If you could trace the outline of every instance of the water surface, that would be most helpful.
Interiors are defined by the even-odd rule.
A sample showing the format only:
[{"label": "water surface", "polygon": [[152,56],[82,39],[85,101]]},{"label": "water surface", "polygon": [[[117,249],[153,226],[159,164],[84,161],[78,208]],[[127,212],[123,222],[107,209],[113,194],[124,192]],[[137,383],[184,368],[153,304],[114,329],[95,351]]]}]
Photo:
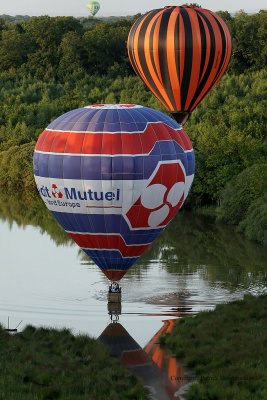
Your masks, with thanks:
[{"label": "water surface", "polygon": [[[122,312],[119,322],[143,348],[162,326],[162,321],[182,315],[186,312],[194,314],[202,310],[212,309],[218,304],[241,298],[246,293],[260,294],[266,292],[266,267],[267,251],[263,247],[247,241],[230,227],[215,225],[211,219],[188,213],[181,213],[151,248],[129,272],[122,281]],[[6,196],[2,194],[0,198],[0,229],[1,241],[0,264],[0,322],[6,326],[8,317],[13,328],[22,320],[20,328],[28,324],[57,327],[68,327],[75,333],[87,333],[95,337],[99,337],[110,321],[107,306],[107,293],[108,281],[98,268],[61,230],[38,198],[23,199],[18,196]]]},{"label": "water surface", "polygon": [[95,264],[79,249],[56,223],[39,198],[30,196],[23,198],[19,195],[6,195],[2,193],[0,197],[0,234],[1,240],[0,263],[0,323],[6,327],[9,319],[10,328],[22,327],[29,325],[61,328],[66,327],[76,334],[85,333],[98,338],[109,347],[112,354],[119,358],[120,362],[139,378],[150,388],[153,400],[165,400],[177,398],[175,394],[180,387],[188,382],[186,369],[172,355],[165,352],[159,345],[159,338],[162,333],[171,331],[174,319],[186,314],[195,314],[202,310],[211,310],[218,304],[242,298],[245,293],[261,294],[266,292],[267,274],[266,269],[267,249],[247,241],[230,227],[214,224],[210,218],[198,216],[188,212],[179,214],[168,228],[122,280],[122,307],[118,322],[111,322],[107,303],[108,281]]}]

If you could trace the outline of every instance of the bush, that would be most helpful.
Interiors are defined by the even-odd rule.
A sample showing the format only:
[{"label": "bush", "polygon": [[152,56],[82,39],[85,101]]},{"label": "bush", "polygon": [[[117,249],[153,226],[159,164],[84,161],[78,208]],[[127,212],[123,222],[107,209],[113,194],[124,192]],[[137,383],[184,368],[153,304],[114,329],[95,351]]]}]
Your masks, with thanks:
[{"label": "bush", "polygon": [[33,175],[32,159],[33,151],[35,143],[31,141],[30,143],[24,144],[20,146],[14,146],[7,150],[0,152],[0,187],[5,187],[6,190],[11,189],[21,190],[25,189],[35,190],[35,185]]},{"label": "bush", "polygon": [[240,223],[238,227],[238,231],[243,232],[248,239],[251,240],[257,241],[263,244],[263,245],[267,245],[267,193],[266,193],[257,200],[252,203],[248,210],[246,217]]},{"label": "bush", "polygon": [[203,312],[194,317],[187,317],[177,321],[173,330],[165,341],[165,345],[176,355],[185,352],[182,360],[188,367],[192,366],[198,382],[190,387],[186,395],[188,400],[233,400],[246,400],[253,399],[266,400],[267,364],[266,328],[267,308],[267,295],[256,297],[247,294],[242,301],[236,301],[229,304],[218,305],[214,311]]},{"label": "bush", "polygon": [[257,164],[244,170],[227,184],[223,193],[221,206],[219,210],[220,214],[218,218],[224,222],[232,224],[238,224],[247,217],[248,210],[253,203],[263,195],[264,191],[266,191],[267,173],[267,164],[261,163],[263,164]]}]

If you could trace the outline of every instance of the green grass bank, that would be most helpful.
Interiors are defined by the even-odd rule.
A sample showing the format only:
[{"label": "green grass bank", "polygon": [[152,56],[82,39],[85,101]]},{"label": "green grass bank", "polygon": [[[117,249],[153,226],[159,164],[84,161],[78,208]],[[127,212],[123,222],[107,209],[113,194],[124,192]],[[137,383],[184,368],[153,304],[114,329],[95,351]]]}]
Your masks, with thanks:
[{"label": "green grass bank", "polygon": [[218,305],[214,311],[201,313],[194,317],[186,317],[178,321],[172,333],[161,338],[161,343],[166,346],[195,373],[198,383],[191,386],[187,393],[187,400],[267,400],[267,295],[256,297],[246,295],[242,301],[237,301],[223,305]]},{"label": "green grass bank", "polygon": [[118,361],[111,357],[107,349],[99,342],[86,336],[73,336],[68,330],[38,329],[28,325],[23,332],[13,335],[7,333],[0,326],[0,400],[51,400],[55,399],[74,400],[104,400],[131,399],[140,400],[147,399],[146,391],[137,380],[119,365]]}]

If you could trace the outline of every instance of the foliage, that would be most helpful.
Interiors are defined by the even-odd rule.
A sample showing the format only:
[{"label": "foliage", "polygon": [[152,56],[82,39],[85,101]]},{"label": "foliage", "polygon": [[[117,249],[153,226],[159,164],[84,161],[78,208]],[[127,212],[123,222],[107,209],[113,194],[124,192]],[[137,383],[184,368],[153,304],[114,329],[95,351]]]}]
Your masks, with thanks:
[{"label": "foliage", "polygon": [[266,268],[267,248],[243,239],[243,235],[238,234],[233,227],[218,223],[215,225],[213,217],[201,216],[192,212],[185,211],[178,214],[165,231],[153,244],[153,245],[140,259],[137,264],[141,266],[142,270],[150,264],[152,260],[158,260],[170,273],[181,274],[198,274],[202,277],[215,285],[219,282],[221,286],[231,291],[236,290],[239,286],[248,289],[251,285],[253,279],[253,286],[258,282],[267,283]]},{"label": "foliage", "polygon": [[184,3],[183,6],[198,7],[202,8],[200,7],[202,6],[198,3]]},{"label": "foliage", "polygon": [[[68,53],[66,46],[66,40],[71,32],[76,34],[75,39],[71,41],[71,50],[76,69],[87,73],[108,74],[108,69],[118,62],[120,66],[120,73],[125,76],[133,73],[127,58],[126,43],[130,26],[137,16],[129,18],[114,19],[101,19],[84,18],[80,20],[72,17],[53,17],[45,16],[29,18],[16,18],[10,21],[6,15],[0,19],[1,32],[0,49],[0,71],[8,71],[12,68],[27,75],[35,76],[40,79],[55,78],[64,81],[66,77],[62,73],[60,64],[63,48]],[[241,11],[232,17],[228,12],[218,12],[228,24],[233,36],[233,55],[229,70],[233,74],[244,72],[248,69],[259,70],[266,64],[267,52],[265,44],[265,36],[267,20],[267,12],[263,10],[256,14],[249,15]],[[73,47],[74,42],[78,44],[77,48]]]},{"label": "foliage", "polygon": [[187,395],[188,400],[212,399],[223,400],[245,400],[254,398],[260,400],[266,399],[267,389],[267,348],[266,344],[267,294],[260,297],[245,296],[244,300],[217,306],[214,312],[203,312],[194,317],[187,317],[178,321],[172,333],[162,338],[161,343],[167,345],[179,359],[184,360],[187,366],[196,373],[198,383],[189,388]]},{"label": "foliage", "polygon": [[1,359],[0,370],[0,398],[18,400],[34,399],[95,400],[117,400],[120,392],[120,398],[140,400],[148,398],[146,392],[133,376],[123,369],[116,360],[111,357],[108,351],[100,342],[85,336],[74,336],[66,329],[59,331],[53,329],[35,328],[29,325],[22,333],[13,336],[7,333],[0,326],[0,355]]},{"label": "foliage", "polygon": [[252,69],[257,70],[262,68],[262,66],[266,65],[267,59],[266,39],[267,17],[267,11],[262,9],[259,13],[248,15],[242,10],[233,17],[227,19],[227,23],[229,23],[233,39],[233,55],[229,71],[231,72],[238,73],[243,72],[248,69]]},{"label": "foliage", "polygon": [[227,223],[238,224],[244,219],[251,204],[263,195],[265,190],[267,194],[266,181],[267,183],[267,164],[256,164],[251,167],[247,168],[234,178],[227,184],[223,194],[220,210],[220,219]]},{"label": "foliage", "polygon": [[[0,18],[0,160],[0,187],[33,187],[33,179],[31,169],[33,146],[42,130],[54,119],[65,112],[75,108],[94,103],[133,103],[146,105],[164,111],[162,106],[134,74],[127,57],[126,43],[129,30],[132,23],[138,16],[132,18],[101,20],[89,18],[77,19],[70,17],[54,17],[43,16],[30,18]],[[266,12],[262,11],[256,14],[250,15],[241,12],[233,16],[225,11],[219,13],[227,22],[232,32],[234,45],[232,61],[225,76],[193,113],[186,127],[195,147],[197,167],[195,180],[187,206],[192,207],[214,204],[220,205],[228,183],[243,171],[253,165],[266,162],[266,113],[267,103],[265,94],[267,89],[266,50],[264,35],[266,28]],[[249,231],[243,228],[244,233]]]},{"label": "foliage", "polygon": [[266,192],[261,196],[257,200],[252,202],[247,212],[245,217],[239,224],[238,229],[240,232],[244,232],[245,235],[248,239],[260,242],[261,243],[266,246],[267,244],[267,194]]},{"label": "foliage", "polygon": [[32,188],[29,188],[23,192],[19,191],[4,189],[6,190],[0,192],[0,220],[5,221],[11,226],[15,223],[20,227],[24,227],[28,225],[31,225],[38,228],[38,231],[42,234],[47,233],[57,245],[75,245],[72,240],[63,229],[44,205],[43,202],[38,194],[36,187]]},{"label": "foliage", "polygon": [[6,188],[6,190],[11,188],[19,190],[27,189],[33,190],[35,186],[34,185],[32,171],[32,154],[34,145],[34,141],[20,146],[13,146],[8,150],[4,151],[0,153],[0,176],[1,186]]},{"label": "foliage", "polygon": [[197,179],[193,188],[193,198],[195,203],[201,205],[213,202],[220,202],[225,185],[235,176],[249,166],[266,161],[266,146],[267,142],[265,133],[266,125],[266,111],[267,103],[265,94],[267,77],[267,70],[238,75],[226,75],[218,85],[194,112],[186,128],[193,142],[196,153],[197,170]]}]

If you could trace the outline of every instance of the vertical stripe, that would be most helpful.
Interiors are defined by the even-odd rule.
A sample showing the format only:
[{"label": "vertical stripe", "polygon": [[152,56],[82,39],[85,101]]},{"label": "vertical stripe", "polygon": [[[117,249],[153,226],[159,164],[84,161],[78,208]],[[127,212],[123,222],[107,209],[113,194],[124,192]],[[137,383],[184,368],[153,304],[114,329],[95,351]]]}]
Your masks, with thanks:
[{"label": "vertical stripe", "polygon": [[145,43],[145,35],[150,21],[153,16],[159,11],[157,10],[153,14],[151,13],[144,19],[142,24],[141,24],[140,28],[136,33],[136,37],[134,41],[134,47],[138,56],[135,58],[140,66],[139,68],[142,72],[142,74],[145,78],[147,85],[150,89],[156,96],[167,108],[171,107],[171,104],[167,95],[162,85],[157,86],[152,77],[149,69],[147,63],[147,59],[149,50],[149,46],[146,52]]},{"label": "vertical stripe", "polygon": [[177,55],[176,53],[177,51],[175,39],[175,35],[177,31],[177,22],[179,18],[179,9],[174,8],[172,13],[170,17],[167,34],[167,60],[171,86],[174,98],[175,105],[173,109],[178,109],[181,107],[180,96],[180,86],[178,78]]},{"label": "vertical stripe", "polygon": [[168,367],[168,372],[167,370],[169,380],[172,382],[173,382],[174,377],[178,376],[177,375],[177,360],[175,356],[171,356],[169,360]]},{"label": "vertical stripe", "polygon": [[201,41],[201,52],[200,71],[198,84],[200,83],[203,77],[205,70],[206,65],[207,67],[207,43],[205,30],[203,22],[201,17],[197,14],[199,24]]},{"label": "vertical stripe", "polygon": [[170,73],[168,67],[168,59],[167,54],[169,50],[168,47],[167,35],[169,24],[170,18],[173,8],[174,7],[170,7],[164,10],[166,11],[162,15],[162,17],[159,35],[159,56],[160,68],[162,76],[164,87],[168,95],[170,104],[169,109],[170,111],[176,109],[175,101],[172,89],[170,78]]},{"label": "vertical stripe", "polygon": [[181,7],[180,11],[184,23],[185,35],[186,40],[185,43],[184,67],[184,71],[181,85],[181,100],[182,110],[186,110],[185,106],[187,98],[188,93],[188,89],[191,78],[192,69],[193,49],[193,43],[192,28],[188,12],[186,8]]},{"label": "vertical stripe", "polygon": [[[176,9],[178,13],[176,21],[174,33],[174,37],[175,51],[176,51],[175,56],[177,72],[177,76],[179,84],[179,86],[181,81],[180,72],[180,51],[179,32],[180,14],[180,7],[176,7]],[[180,89],[179,90],[179,101],[178,99],[179,105],[179,109],[181,108]]]},{"label": "vertical stripe", "polygon": [[222,54],[221,61],[220,63],[218,72],[215,78],[214,83],[215,84],[219,81],[224,72],[227,67],[230,60],[232,49],[231,40],[231,36],[229,30],[227,26],[222,19],[215,14],[213,14],[216,22],[220,31],[222,40]]},{"label": "vertical stripe", "polygon": [[142,18],[140,17],[134,24],[131,28],[129,33],[127,45],[128,49],[128,54],[131,64],[134,69],[135,73],[143,80],[145,84],[147,84],[145,80],[143,78],[141,71],[139,71],[139,70],[135,56],[135,51],[134,44],[136,32],[139,26],[139,22],[141,25]]},{"label": "vertical stripe", "polygon": [[205,51],[205,63],[203,72],[200,83],[201,83],[205,76],[209,63],[211,51],[211,40],[210,33],[206,22],[200,15],[201,22],[203,23],[205,39],[206,46]]},{"label": "vertical stripe", "polygon": [[209,39],[206,41],[210,43],[210,52],[209,56],[208,63],[205,73],[190,104],[190,110],[193,110],[196,106],[204,97],[207,92],[206,92],[204,88],[205,88],[210,78],[214,64],[215,58],[215,36],[213,31],[212,26],[209,20],[203,13],[199,11],[199,13],[203,18],[207,26],[208,30],[207,38]]},{"label": "vertical stripe", "polygon": [[218,76],[219,76],[225,61],[226,53],[226,39],[225,34],[222,27],[218,22],[216,18],[214,18],[215,22],[216,22],[220,32],[221,37],[222,49],[221,54],[221,58],[218,66],[217,67],[217,73],[215,77],[215,81],[216,81]]},{"label": "vertical stripe", "polygon": [[158,18],[156,22],[153,40],[153,56],[157,72],[160,79],[162,85],[163,85],[162,81],[162,77],[160,68],[159,55],[159,34],[161,21],[162,17],[162,12],[158,17]]},{"label": "vertical stripe", "polygon": [[188,15],[190,20],[192,31],[192,53],[191,77],[188,88],[187,99],[185,105],[185,109],[188,110],[191,101],[197,89],[198,85],[199,78],[200,72],[201,48],[201,38],[199,25],[198,21],[197,14],[194,9],[188,9]]},{"label": "vertical stripe", "polygon": [[[180,86],[183,79],[184,66],[185,58],[185,45],[186,47],[185,40],[185,32],[183,19],[182,18],[180,13],[179,24],[179,64],[180,82]],[[182,104],[181,106],[181,111],[182,109]],[[181,11],[181,6],[180,9]]]},{"label": "vertical stripe", "polygon": [[[153,51],[152,49],[153,43],[151,39],[151,31],[157,17],[157,15],[152,18],[152,19],[149,23],[145,32],[144,33],[144,48],[145,60],[147,68],[147,72],[150,74],[151,80],[151,85],[152,87],[153,83],[161,94],[164,90],[162,83],[163,82],[159,80],[157,71],[155,68],[155,63],[152,62],[153,55]],[[164,92],[163,98],[166,94]]]},{"label": "vertical stripe", "polygon": [[[153,90],[142,68],[139,57],[139,34],[143,24],[144,24],[145,20],[143,17],[140,17],[135,23],[132,28],[129,35],[128,44],[128,51],[132,65],[135,71],[140,77],[148,87],[152,92]],[[153,12],[151,12],[145,15],[146,19]]]},{"label": "vertical stripe", "polygon": [[[141,19],[139,24],[139,20],[136,21],[136,29],[137,30],[133,29],[134,33],[132,37],[132,42],[130,39],[131,54],[133,55],[133,59],[134,65],[136,68],[138,74],[148,87],[152,90],[150,83],[147,79],[146,75],[144,73],[141,65],[139,56],[140,48],[141,43],[140,42],[139,38],[140,32],[144,23],[145,23],[145,19]],[[150,15],[148,14],[145,16],[147,17]]]},{"label": "vertical stripe", "polygon": [[193,106],[194,109],[199,103],[205,97],[215,84],[217,79],[219,69],[221,64],[221,60],[223,55],[223,42],[222,38],[217,21],[216,20],[211,12],[207,12],[207,10],[203,10],[203,14],[205,14],[210,24],[211,30],[214,36],[214,55],[213,64],[206,83],[202,88],[202,92],[200,97]]},{"label": "vertical stripe", "polygon": [[154,17],[154,21],[150,31],[149,44],[149,48],[151,59],[152,64],[158,80],[159,80],[161,85],[163,84],[162,81],[162,76],[161,76],[159,63],[158,56],[158,39],[159,29],[156,30],[156,26],[159,26],[159,20],[160,18],[158,14]]}]

